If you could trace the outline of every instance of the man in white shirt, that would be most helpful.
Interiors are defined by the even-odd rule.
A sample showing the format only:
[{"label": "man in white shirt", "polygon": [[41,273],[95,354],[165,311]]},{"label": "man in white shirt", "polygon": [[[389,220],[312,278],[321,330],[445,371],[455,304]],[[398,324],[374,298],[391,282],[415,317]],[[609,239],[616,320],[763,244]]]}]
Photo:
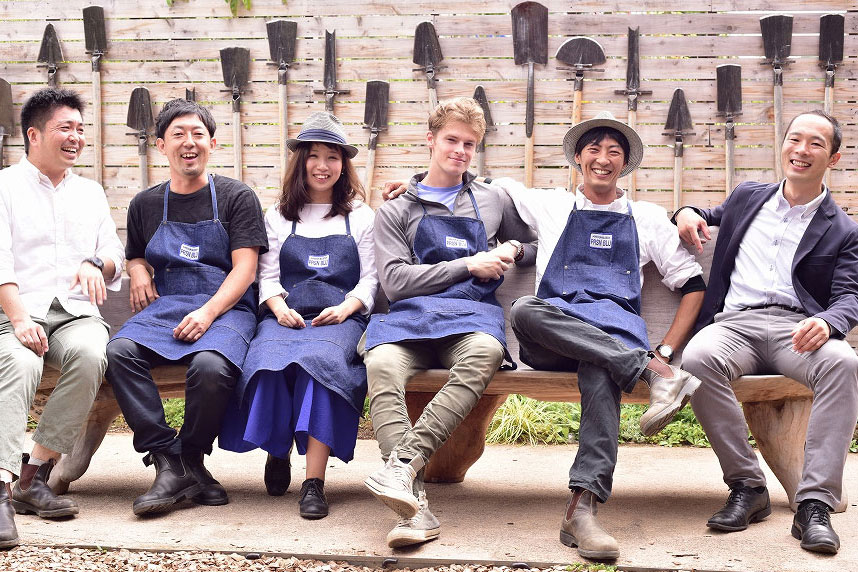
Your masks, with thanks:
[{"label": "man in white shirt", "polygon": [[[13,512],[51,518],[75,515],[79,509],[73,500],[56,496],[46,484],[50,470],[62,453],[69,453],[93,403],[106,366],[107,326],[96,307],[104,302],[107,288],[118,291],[124,253],[101,185],[70,172],[85,144],[81,99],[74,91],[47,88],[34,94],[22,107],[21,120],[26,156],[17,164],[0,172],[0,336],[0,477],[5,485],[0,488],[0,549],[18,545]],[[33,435],[34,446],[30,455],[22,457],[29,409],[40,381],[44,362],[62,372]]]},{"label": "man in white shirt", "polygon": [[726,505],[708,520],[708,527],[728,532],[742,530],[772,513],[765,478],[756,456],[748,442],[748,427],[730,384],[738,376],[778,372],[809,386],[814,395],[806,436],[804,468],[793,500],[799,504],[791,532],[805,550],[836,554],[840,540],[830,524],[829,512],[842,503],[842,478],[847,453],[858,416],[858,356],[843,338],[858,322],[858,226],[835,203],[823,181],[827,169],[840,159],[841,129],[836,119],[819,110],[797,115],[789,125],[782,148],[783,181],[772,184],[748,182],[740,184],[722,205],[710,209],[682,208],[675,216],[681,238],[703,250],[698,230],[709,239],[708,225],[719,226],[708,289],[696,327],[698,331],[689,343],[683,357],[684,367],[704,381],[691,403],[717,455],[730,492]]},{"label": "man in white shirt", "polygon": [[[650,385],[650,406],[640,421],[645,435],[655,434],[668,424],[701,382],[695,377],[667,363],[673,358],[673,349],[681,346],[689,335],[703,299],[702,268],[682,246],[663,208],[650,203],[630,201],[616,183],[640,165],[644,145],[635,131],[606,112],[572,127],[563,139],[566,157],[582,174],[583,182],[573,194],[563,189],[528,190],[507,178],[494,181],[508,191],[522,219],[538,232],[537,295],[519,298],[511,308],[510,322],[520,344],[520,359],[537,370],[577,371],[582,404],[578,453],[570,470],[569,487],[571,491],[561,527],[561,543],[576,547],[582,556],[593,559],[617,559],[619,544],[596,521],[597,502],[606,502],[610,495],[617,454],[621,392],[631,392],[640,378]],[[657,266],[668,289],[679,288],[684,294],[672,324],[655,353],[650,352],[645,323],[640,315],[641,270],[650,260]]]}]

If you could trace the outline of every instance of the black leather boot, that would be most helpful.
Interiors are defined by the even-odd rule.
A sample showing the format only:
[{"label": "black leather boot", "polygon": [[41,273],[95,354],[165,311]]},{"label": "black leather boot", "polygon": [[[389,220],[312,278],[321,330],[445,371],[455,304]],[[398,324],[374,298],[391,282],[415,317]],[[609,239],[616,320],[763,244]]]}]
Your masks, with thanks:
[{"label": "black leather boot", "polygon": [[11,484],[0,482],[0,549],[9,549],[19,544],[19,539],[14,520],[15,511],[12,506],[10,501],[11,493]]},{"label": "black leather boot", "polygon": [[209,506],[218,506],[228,504],[229,500],[228,495],[225,489],[211,474],[204,465],[204,453],[195,451],[183,451],[181,455],[186,465],[201,485],[201,491],[192,497],[192,501],[197,504]]},{"label": "black leather boot", "polygon": [[299,513],[301,517],[308,519],[320,519],[328,515],[329,509],[324,492],[324,481],[317,478],[312,478],[304,481],[301,488],[299,503]]},{"label": "black leather boot", "polygon": [[265,466],[264,479],[265,484],[268,495],[273,496],[282,496],[286,493],[291,482],[291,467],[290,460],[291,448],[285,459],[268,454]]},{"label": "black leather boot", "polygon": [[175,504],[187,498],[191,498],[200,492],[201,486],[197,479],[180,455],[160,452],[149,453],[144,459],[145,464],[155,464],[156,474],[153,484],[147,492],[136,499],[133,504],[133,513],[139,515],[164,512],[168,510]]},{"label": "black leather boot", "polygon": [[78,514],[79,510],[78,505],[70,498],[57,496],[47,484],[48,477],[56,461],[52,459],[40,465],[33,465],[25,462],[22,466],[20,477],[12,489],[11,503],[18,514],[35,514],[41,518],[57,518],[66,517]]}]

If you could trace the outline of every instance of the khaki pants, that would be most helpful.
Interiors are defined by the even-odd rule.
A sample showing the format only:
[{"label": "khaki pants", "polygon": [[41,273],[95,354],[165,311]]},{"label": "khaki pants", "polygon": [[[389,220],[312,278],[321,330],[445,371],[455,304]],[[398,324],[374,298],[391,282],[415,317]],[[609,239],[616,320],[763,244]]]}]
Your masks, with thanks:
[{"label": "khaki pants", "polygon": [[108,328],[101,318],[93,316],[74,316],[66,312],[55,299],[45,319],[34,319],[43,327],[48,338],[49,350],[43,357],[39,357],[16,338],[12,324],[4,314],[0,314],[0,467],[20,475],[21,455],[26,446],[25,435],[29,410],[41,379],[44,363],[59,370],[61,374],[44,410],[33,438],[34,442],[59,453],[70,453],[94,400],[106,367],[106,346],[108,339]]}]

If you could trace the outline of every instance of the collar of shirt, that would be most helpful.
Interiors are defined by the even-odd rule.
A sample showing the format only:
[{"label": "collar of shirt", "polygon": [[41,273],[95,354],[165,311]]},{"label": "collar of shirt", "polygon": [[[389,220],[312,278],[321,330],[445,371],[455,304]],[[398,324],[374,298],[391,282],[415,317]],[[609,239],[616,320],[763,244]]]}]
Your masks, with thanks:
[{"label": "collar of shirt", "polygon": [[55,187],[50,179],[28,160],[27,155],[21,156],[20,163],[25,170],[28,177],[32,177],[37,184],[42,185],[47,185],[55,190],[59,189],[64,184],[70,179],[73,174],[71,168],[67,169],[64,176],[59,185]]},{"label": "collar of shirt", "polygon": [[580,184],[575,193],[575,202],[578,209],[583,210],[599,210],[613,212],[620,212],[624,213],[628,211],[629,204],[629,200],[626,196],[625,191],[618,189],[618,193],[622,193],[615,200],[608,204],[595,204],[586,197],[582,190]]},{"label": "collar of shirt", "polygon": [[803,221],[813,216],[828,192],[828,188],[823,183],[823,190],[819,195],[809,202],[805,204],[792,207],[784,195],[784,188],[785,180],[781,182],[777,191],[769,201],[771,207],[775,212],[781,216],[791,211],[797,213],[795,216],[800,216]]}]

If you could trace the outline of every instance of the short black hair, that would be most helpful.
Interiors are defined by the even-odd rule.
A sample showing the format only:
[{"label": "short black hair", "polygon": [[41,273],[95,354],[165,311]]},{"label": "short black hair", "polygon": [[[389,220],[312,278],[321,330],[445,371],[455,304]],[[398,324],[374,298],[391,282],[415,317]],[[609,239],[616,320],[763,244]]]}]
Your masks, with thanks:
[{"label": "short black hair", "polygon": [[838,152],[842,142],[842,129],[838,120],[830,114],[820,109],[816,109],[800,113],[792,118],[785,132],[785,138],[789,133],[789,129],[797,118],[806,115],[814,115],[819,116],[825,119],[831,124],[833,129],[832,148],[830,155],[831,156]]},{"label": "short black hair", "polygon": [[586,146],[593,145],[597,145],[607,138],[614,139],[621,147],[624,153],[624,165],[628,163],[630,152],[630,145],[626,136],[618,130],[614,128],[606,126],[599,126],[591,129],[585,132],[577,141],[575,147],[575,155],[579,155]]},{"label": "short black hair", "polygon": [[44,128],[47,121],[59,107],[68,107],[83,113],[83,101],[79,94],[71,90],[60,88],[45,88],[36,92],[24,103],[21,113],[21,124],[22,134],[24,138],[25,154],[29,152],[29,140],[27,136],[28,128],[33,127],[40,131]]},{"label": "short black hair", "polygon": [[156,133],[157,137],[163,139],[167,129],[174,120],[179,117],[189,115],[196,115],[208,130],[210,137],[214,137],[216,129],[216,123],[210,111],[196,102],[183,99],[173,99],[165,104],[161,111],[156,118]]}]

